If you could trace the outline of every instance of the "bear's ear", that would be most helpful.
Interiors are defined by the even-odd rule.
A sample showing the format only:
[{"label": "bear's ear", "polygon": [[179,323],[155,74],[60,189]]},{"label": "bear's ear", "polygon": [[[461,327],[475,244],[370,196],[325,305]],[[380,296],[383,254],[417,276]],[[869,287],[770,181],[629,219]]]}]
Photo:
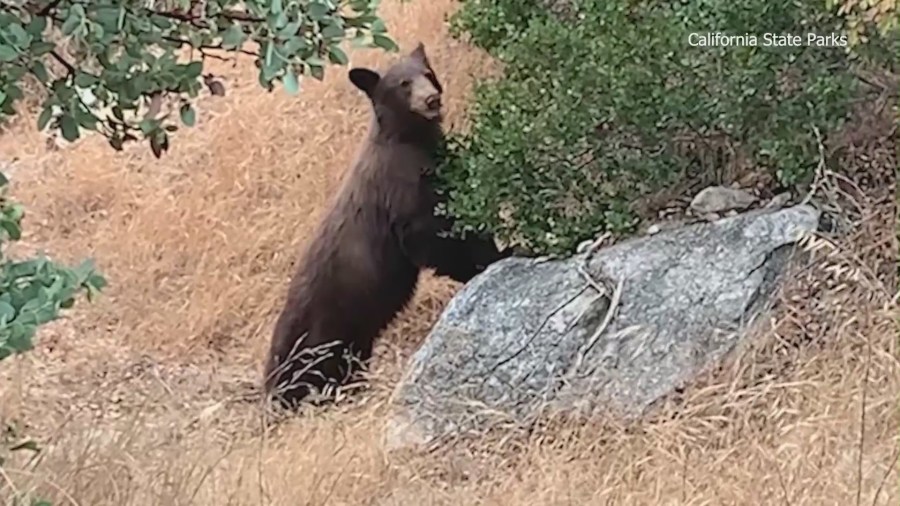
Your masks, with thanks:
[{"label": "bear's ear", "polygon": [[375,71],[365,68],[354,68],[349,71],[349,77],[352,83],[359,89],[371,97],[380,80],[380,75]]},{"label": "bear's ear", "polygon": [[425,50],[424,44],[420,41],[410,54],[411,57],[420,61],[427,64],[428,62],[427,56]]}]

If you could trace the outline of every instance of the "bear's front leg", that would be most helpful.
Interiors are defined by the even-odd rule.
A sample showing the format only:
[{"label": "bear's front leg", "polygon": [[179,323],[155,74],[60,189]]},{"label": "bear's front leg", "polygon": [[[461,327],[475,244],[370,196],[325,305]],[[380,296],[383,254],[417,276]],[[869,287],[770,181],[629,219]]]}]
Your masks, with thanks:
[{"label": "bear's front leg", "polygon": [[436,275],[449,277],[457,282],[466,283],[493,263],[503,258],[510,256],[512,252],[509,248],[499,251],[491,236],[470,234],[463,238],[445,236],[452,226],[450,221],[433,217],[427,220],[420,220],[398,227],[398,239],[403,250],[414,264],[420,268],[433,268]]}]

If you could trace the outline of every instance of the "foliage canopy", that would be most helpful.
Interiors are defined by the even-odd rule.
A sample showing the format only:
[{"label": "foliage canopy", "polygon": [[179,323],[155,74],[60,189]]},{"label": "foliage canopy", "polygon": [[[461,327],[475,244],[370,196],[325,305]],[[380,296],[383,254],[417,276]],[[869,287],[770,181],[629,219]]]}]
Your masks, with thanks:
[{"label": "foliage canopy", "polygon": [[[205,86],[214,95],[225,94],[224,84],[204,69],[206,61],[242,54],[254,57],[260,85],[271,91],[277,81],[290,93],[298,92],[303,75],[322,80],[327,64],[345,65],[349,59],[340,44],[349,38],[354,46],[397,48],[375,11],[380,0],[160,0],[154,1],[118,0],[4,0],[0,5],[0,116],[15,114],[15,103],[24,97],[23,80],[29,75],[47,90],[37,121],[39,129],[51,126],[70,142],[79,138],[83,130],[99,131],[108,138],[110,145],[119,151],[126,142],[145,138],[158,158],[169,147],[169,133],[178,129],[178,122],[190,127],[197,121],[193,101]],[[161,112],[167,98],[176,102],[173,113]]]}]

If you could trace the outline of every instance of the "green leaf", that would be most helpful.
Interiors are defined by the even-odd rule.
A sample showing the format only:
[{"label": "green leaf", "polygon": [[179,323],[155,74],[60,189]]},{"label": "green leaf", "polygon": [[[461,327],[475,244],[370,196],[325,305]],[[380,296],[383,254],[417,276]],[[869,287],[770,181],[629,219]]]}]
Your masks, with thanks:
[{"label": "green leaf", "polygon": [[17,46],[24,48],[30,45],[32,38],[19,23],[13,23],[8,26],[7,29],[9,35]]},{"label": "green leaf", "polygon": [[240,25],[234,24],[227,28],[222,35],[222,46],[226,49],[235,49],[241,47],[245,40],[245,35]]},{"label": "green leaf", "polygon": [[369,26],[378,18],[376,16],[368,15],[361,15],[361,16],[346,18],[344,20],[347,25],[352,27],[361,28]]},{"label": "green leaf", "polygon": [[0,225],[7,233],[10,239],[14,241],[17,241],[21,239],[21,226],[17,223],[13,221],[7,220],[0,220]]},{"label": "green leaf", "polygon": [[98,24],[94,24],[90,26],[93,33],[93,37],[96,39],[102,40],[105,34],[105,31],[102,25]]},{"label": "green leaf", "polygon": [[111,31],[119,29],[118,27],[120,16],[120,12],[122,8],[114,6],[101,6],[95,12],[95,19],[105,28]]},{"label": "green leaf", "polygon": [[59,314],[55,306],[56,305],[48,304],[37,309],[34,313],[35,320],[35,324],[38,326],[48,323],[56,319],[59,315]]},{"label": "green leaf", "polygon": [[[28,72],[28,68],[23,65],[14,65],[16,64],[7,67],[7,82],[12,81],[16,81],[25,76]],[[6,90],[8,95],[9,96],[16,100],[21,99],[24,95],[18,87],[14,85],[9,85]]]},{"label": "green leaf", "polygon": [[395,42],[390,38],[384,35],[378,34],[373,34],[373,42],[375,46],[387,50],[385,51],[394,52],[399,51],[399,48]]},{"label": "green leaf", "polygon": [[274,28],[277,30],[283,29],[289,22],[288,16],[283,12],[277,14],[274,23]]},{"label": "green leaf", "polygon": [[68,17],[63,24],[61,28],[63,35],[68,36],[73,34],[81,25],[82,21],[80,17],[75,13],[73,8]]},{"label": "green leaf", "polygon": [[78,126],[74,118],[68,114],[63,114],[60,119],[60,127],[64,139],[69,142],[73,142],[79,138],[79,131]]},{"label": "green leaf", "polygon": [[329,49],[329,58],[330,62],[340,65],[346,65],[349,63],[349,59],[343,50],[336,46]]},{"label": "green leaf", "polygon": [[305,38],[299,36],[290,38],[283,46],[283,51],[288,55],[293,55],[300,51],[307,49],[309,45]]},{"label": "green leaf", "polygon": [[[18,221],[24,217],[24,207],[20,204],[12,204],[6,206],[6,213],[10,220]],[[4,176],[3,181],[5,181],[1,184],[8,184]]]},{"label": "green leaf", "polygon": [[46,83],[50,81],[50,77],[44,65],[41,61],[34,61],[32,65],[32,71],[35,76],[39,80],[43,83]]},{"label": "green leaf", "polygon": [[186,77],[191,79],[195,79],[201,75],[203,68],[203,62],[199,61],[188,63],[184,68]]},{"label": "green leaf", "polygon": [[319,22],[329,17],[331,10],[329,6],[319,1],[314,1],[309,4],[307,15],[311,19],[315,22]]},{"label": "green leaf", "polygon": [[268,91],[272,91],[273,87],[270,80],[268,79],[266,74],[264,71],[266,67],[262,67],[258,73],[258,81],[259,85]]},{"label": "green leaf", "polygon": [[71,271],[80,279],[87,279],[90,275],[96,269],[96,265],[94,260],[90,258],[84,260],[76,267]]},{"label": "green leaf", "polygon": [[52,106],[48,104],[43,109],[38,118],[37,127],[39,131],[43,131],[46,127],[49,122],[52,118],[53,114]]},{"label": "green leaf", "polygon": [[35,16],[28,25],[26,29],[31,36],[36,37],[40,36],[46,28],[47,24],[47,18],[43,16]]},{"label": "green leaf", "polygon": [[311,66],[315,66],[324,67],[325,63],[322,59],[317,56],[312,56],[306,59],[306,63]]},{"label": "green leaf", "polygon": [[310,64],[309,69],[310,75],[314,78],[320,81],[324,80],[324,66],[320,64]]},{"label": "green leaf", "polygon": [[157,159],[161,158],[162,154],[168,150],[168,136],[166,132],[162,130],[157,130],[150,138],[151,151]]},{"label": "green leaf", "polygon": [[194,108],[189,104],[186,103],[181,106],[180,111],[180,116],[182,121],[186,126],[190,127],[194,126],[196,118],[196,114]]},{"label": "green leaf", "polygon": [[[302,25],[302,20],[298,20],[287,24],[277,32],[277,36],[282,39],[290,39],[291,38],[297,35],[299,30]],[[289,44],[290,40],[288,40]]]},{"label": "green leaf", "polygon": [[31,338],[34,332],[34,326],[29,324],[25,324],[14,322],[8,326],[9,328],[8,346],[17,352],[27,351],[32,348]]},{"label": "green leaf", "polygon": [[0,61],[9,62],[15,60],[18,56],[18,52],[12,47],[4,44],[0,44]]},{"label": "green leaf", "polygon": [[78,124],[82,127],[89,130],[94,130],[99,120],[90,112],[81,107],[77,107],[74,111],[74,116]]},{"label": "green leaf", "polygon": [[297,77],[292,70],[288,70],[282,80],[283,85],[286,91],[291,95],[295,95],[299,93],[299,82]]},{"label": "green leaf", "polygon": [[48,42],[35,42],[30,49],[31,54],[36,57],[42,56],[51,52],[56,46],[52,43]]},{"label": "green leaf", "polygon": [[322,36],[326,38],[333,39],[343,38],[345,34],[345,29],[337,24],[330,24],[323,28],[322,32]]},{"label": "green leaf", "polygon": [[172,28],[173,22],[169,19],[165,17],[158,15],[151,15],[150,18],[151,23],[158,28],[165,30]]},{"label": "green leaf", "polygon": [[101,290],[107,286],[108,282],[105,277],[96,273],[92,273],[84,284],[88,287],[93,289],[97,291]]},{"label": "green leaf", "polygon": [[284,11],[283,10],[282,0],[270,0],[270,12],[274,14],[280,14]]},{"label": "green leaf", "polygon": [[383,20],[379,18],[372,20],[369,30],[374,34],[382,34],[387,32],[385,24]]},{"label": "green leaf", "polygon": [[7,323],[11,322],[16,316],[16,311],[14,307],[7,302],[0,302],[0,322]]},{"label": "green leaf", "polygon": [[98,82],[98,78],[88,73],[79,71],[77,72],[74,80],[74,84],[81,88],[88,88],[96,84]]}]

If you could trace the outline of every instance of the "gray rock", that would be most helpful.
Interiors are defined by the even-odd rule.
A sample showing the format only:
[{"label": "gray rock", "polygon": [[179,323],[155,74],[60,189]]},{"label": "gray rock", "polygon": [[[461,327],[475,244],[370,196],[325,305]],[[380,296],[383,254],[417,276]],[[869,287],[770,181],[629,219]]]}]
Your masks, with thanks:
[{"label": "gray rock", "polygon": [[712,186],[706,188],[698,193],[691,202],[690,207],[693,212],[698,215],[706,215],[714,213],[718,214],[734,210],[743,210],[748,208],[758,199],[752,194],[743,190],[719,186]]},{"label": "gray rock", "polygon": [[[644,414],[653,404],[720,360],[747,335],[747,326],[766,304],[800,234],[817,228],[819,212],[806,205],[774,211],[756,211],[710,223],[702,223],[638,238],[563,260],[540,261],[513,257],[497,263],[468,283],[452,300],[411,363],[393,395],[384,441],[388,448],[416,447],[449,436],[480,431],[499,422],[528,424],[545,409],[618,414],[626,419]],[[588,275],[599,284],[587,283]],[[593,285],[607,292],[600,295]]]},{"label": "gray rock", "polygon": [[791,199],[791,194],[787,192],[783,192],[776,195],[766,204],[765,208],[771,209],[780,208],[784,207]]}]

